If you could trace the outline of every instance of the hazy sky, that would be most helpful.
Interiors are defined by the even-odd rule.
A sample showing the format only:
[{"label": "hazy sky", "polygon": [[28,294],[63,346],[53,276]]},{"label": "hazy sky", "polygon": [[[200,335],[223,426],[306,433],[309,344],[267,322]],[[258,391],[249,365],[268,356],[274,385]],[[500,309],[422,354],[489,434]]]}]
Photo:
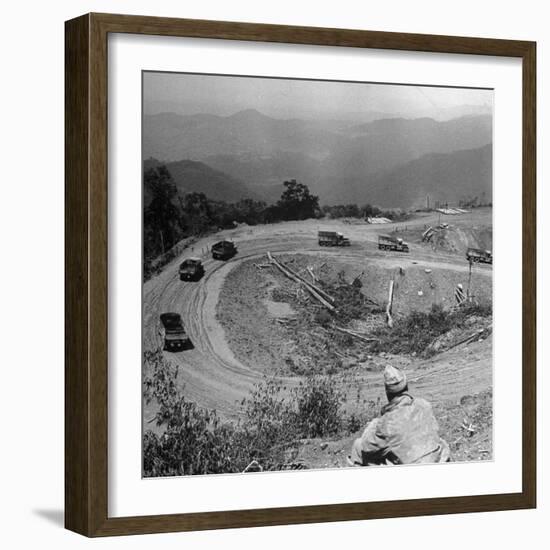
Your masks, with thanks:
[{"label": "hazy sky", "polygon": [[175,112],[181,114],[207,113],[228,116],[245,109],[255,109],[266,115],[278,118],[298,118],[311,117],[334,118],[366,115],[373,112],[380,112],[389,115],[411,118],[426,116],[441,120],[463,115],[492,112],[493,91],[487,90],[400,85],[300,80],[149,72],[144,74],[144,113]]}]

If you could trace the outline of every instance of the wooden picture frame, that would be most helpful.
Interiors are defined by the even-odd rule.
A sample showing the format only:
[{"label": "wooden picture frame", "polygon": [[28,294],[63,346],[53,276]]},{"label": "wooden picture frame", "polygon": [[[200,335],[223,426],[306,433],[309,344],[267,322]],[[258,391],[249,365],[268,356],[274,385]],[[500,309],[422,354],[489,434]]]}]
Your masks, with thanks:
[{"label": "wooden picture frame", "polygon": [[[323,522],[532,508],[536,506],[536,149],[536,46],[534,42],[474,38],[256,24],[102,14],[88,14],[66,22],[65,32],[66,122],[65,199],[66,272],[65,287],[66,318],[65,395],[65,528],[88,536],[101,536]],[[326,505],[132,517],[108,517],[108,510],[107,309],[108,290],[107,139],[107,38],[109,33],[117,33],[334,46],[513,57],[521,59],[523,75],[523,183],[523,312],[522,417],[523,435],[522,491],[518,493]]]}]

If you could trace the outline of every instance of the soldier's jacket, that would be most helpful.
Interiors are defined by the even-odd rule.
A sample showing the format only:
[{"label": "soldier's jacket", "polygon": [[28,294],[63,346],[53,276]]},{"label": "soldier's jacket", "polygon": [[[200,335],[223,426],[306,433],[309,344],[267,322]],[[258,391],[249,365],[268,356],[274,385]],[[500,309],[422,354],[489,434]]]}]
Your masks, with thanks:
[{"label": "soldier's jacket", "polygon": [[433,414],[431,406],[425,399],[415,398],[406,393],[394,398],[382,409],[380,416],[371,421],[364,431],[362,437],[356,440],[353,446],[351,459],[353,463],[361,465],[369,465],[390,463],[395,464],[402,464],[440,462],[448,461],[450,457],[449,449],[447,443],[439,437],[437,422]]}]

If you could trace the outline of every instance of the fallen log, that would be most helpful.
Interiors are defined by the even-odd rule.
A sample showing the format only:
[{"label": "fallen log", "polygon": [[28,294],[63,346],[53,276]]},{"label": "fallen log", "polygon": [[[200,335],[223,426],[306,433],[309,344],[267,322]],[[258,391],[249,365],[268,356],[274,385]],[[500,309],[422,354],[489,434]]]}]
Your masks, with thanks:
[{"label": "fallen log", "polygon": [[471,341],[475,340],[475,339],[485,335],[486,332],[488,337],[491,331],[491,326],[487,327],[479,330],[467,337],[453,344],[446,349],[452,349],[462,344],[468,343]]},{"label": "fallen log", "polygon": [[316,292],[321,295],[324,299],[334,304],[335,299],[323,290],[315,285],[314,285],[308,281],[285,264],[279,261],[280,265],[281,265],[291,273],[302,281],[305,285],[310,287]]},{"label": "fallen log", "polygon": [[311,267],[309,266],[308,265],[307,269],[314,283],[318,282],[318,279],[314,273]]},{"label": "fallen log", "polygon": [[316,299],[328,309],[331,311],[335,311],[335,307],[327,301],[319,294],[308,284],[303,281],[284,266],[276,260],[273,257],[270,252],[267,252],[268,257],[271,262],[286,276],[295,282],[302,286]]}]

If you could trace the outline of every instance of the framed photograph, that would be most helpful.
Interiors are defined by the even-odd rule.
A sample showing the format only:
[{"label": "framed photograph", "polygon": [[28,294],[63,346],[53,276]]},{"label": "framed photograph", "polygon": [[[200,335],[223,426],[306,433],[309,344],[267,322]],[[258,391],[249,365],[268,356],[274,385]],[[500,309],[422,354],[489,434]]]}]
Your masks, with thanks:
[{"label": "framed photograph", "polygon": [[535,353],[536,181],[536,48],[533,42],[101,14],[89,14],[66,22],[66,457],[66,527],[87,537],[531,508],[536,507],[536,357]]}]

